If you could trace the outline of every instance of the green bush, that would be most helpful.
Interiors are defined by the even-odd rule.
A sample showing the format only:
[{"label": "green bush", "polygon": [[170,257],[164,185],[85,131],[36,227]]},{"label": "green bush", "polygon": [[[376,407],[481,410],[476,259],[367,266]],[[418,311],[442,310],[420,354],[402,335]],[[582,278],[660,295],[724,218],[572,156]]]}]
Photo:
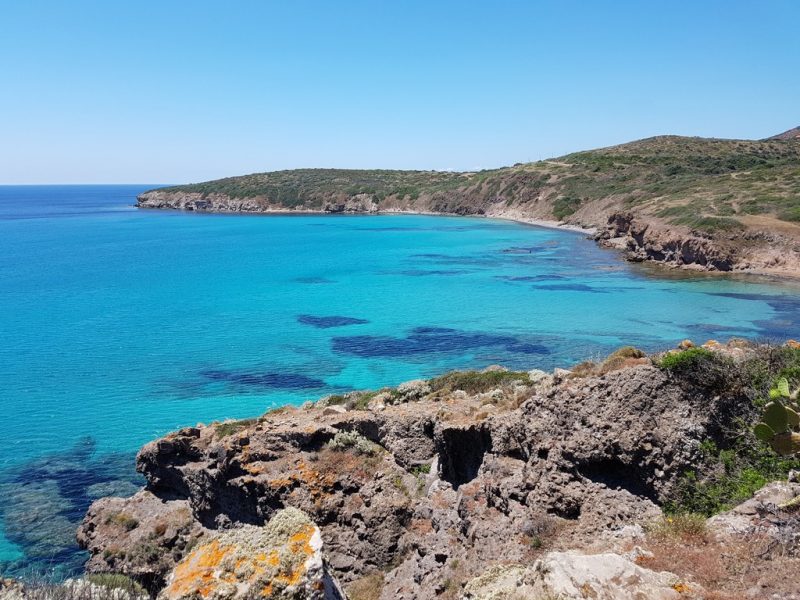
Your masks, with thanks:
[{"label": "green bush", "polygon": [[336,451],[346,451],[352,449],[357,454],[372,456],[378,454],[381,450],[380,446],[369,440],[359,433],[354,431],[338,431],[335,435],[328,443],[328,447]]},{"label": "green bush", "polygon": [[445,391],[462,390],[471,394],[486,392],[511,383],[518,382],[524,384],[529,384],[530,380],[527,372],[504,371],[499,370],[495,371],[455,371],[435,378],[430,381],[432,391]]},{"label": "green bush", "polygon": [[668,371],[679,372],[691,371],[698,368],[698,366],[714,361],[717,358],[713,352],[704,348],[695,347],[677,352],[671,352],[666,354],[658,361],[657,365],[661,368]]},{"label": "green bush", "polygon": [[252,418],[251,419],[247,419],[226,421],[215,425],[215,432],[218,437],[221,438],[234,434],[251,425],[257,423],[258,419]]},{"label": "green bush", "polygon": [[562,220],[567,217],[575,213],[580,207],[582,203],[582,199],[568,196],[560,196],[553,202],[553,214],[558,220]]},{"label": "green bush", "polygon": [[800,221],[800,207],[793,207],[781,211],[778,215],[779,219],[786,221],[796,222]]},{"label": "green bush", "polygon": [[654,537],[662,539],[675,539],[685,541],[704,537],[707,533],[706,520],[705,515],[696,513],[684,512],[674,514],[666,515],[661,518],[647,527],[647,532]]},{"label": "green bush", "polygon": [[790,470],[800,467],[800,460],[779,457],[769,449],[767,445],[759,443],[748,429],[743,428],[738,442],[734,447],[721,451],[710,441],[704,442],[704,457],[699,469],[712,474],[700,481],[695,471],[685,472],[679,481],[674,498],[665,504],[665,511],[671,513],[697,513],[709,516],[725,511],[748,499],[768,482],[786,478]]},{"label": "green bush", "polygon": [[131,531],[139,526],[139,523],[137,519],[125,513],[120,512],[110,515],[106,520],[106,524],[114,524],[123,528],[127,531]]}]

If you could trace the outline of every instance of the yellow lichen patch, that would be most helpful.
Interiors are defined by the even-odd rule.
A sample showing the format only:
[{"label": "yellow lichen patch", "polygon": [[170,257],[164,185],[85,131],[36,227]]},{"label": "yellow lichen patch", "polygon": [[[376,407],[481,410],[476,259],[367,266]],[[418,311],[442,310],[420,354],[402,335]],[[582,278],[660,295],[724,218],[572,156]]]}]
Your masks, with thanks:
[{"label": "yellow lichen patch", "polygon": [[692,590],[691,589],[687,584],[680,582],[678,583],[677,583],[672,586],[674,590],[680,594],[683,594],[688,592]]},{"label": "yellow lichen patch", "polygon": [[[296,585],[299,581],[304,571],[304,565],[307,558],[313,554],[314,550],[311,546],[310,542],[315,530],[314,525],[307,525],[289,538],[288,549],[293,559],[289,562],[290,568],[280,571],[273,577],[273,581],[286,587]],[[281,560],[277,551],[275,554],[277,561]],[[272,588],[273,582],[267,585]]]},{"label": "yellow lichen patch", "polygon": [[164,592],[165,596],[169,598],[178,598],[195,595],[199,595],[205,598],[210,594],[216,584],[215,572],[233,548],[229,546],[221,546],[218,540],[214,540],[209,543],[205,544],[194,550],[176,566],[171,582]]},{"label": "yellow lichen patch", "polygon": [[259,475],[263,473],[264,469],[264,463],[250,463],[246,462],[242,465],[243,469],[252,475]]},{"label": "yellow lichen patch", "polygon": [[297,470],[294,477],[306,486],[314,501],[318,504],[324,496],[328,495],[329,490],[332,490],[335,483],[336,478],[334,474],[330,472],[323,474],[321,472],[311,468],[303,461],[298,461]]},{"label": "yellow lichen patch", "polygon": [[313,581],[302,583],[310,564],[321,563],[321,558],[314,556],[318,550],[312,540],[319,535],[317,527],[301,512],[291,507],[278,512],[264,527],[245,526],[224,532],[217,538],[194,550],[175,568],[166,588],[160,597],[163,600],[190,600],[252,597],[254,592],[269,598],[283,597],[286,590],[295,586],[313,584]]}]

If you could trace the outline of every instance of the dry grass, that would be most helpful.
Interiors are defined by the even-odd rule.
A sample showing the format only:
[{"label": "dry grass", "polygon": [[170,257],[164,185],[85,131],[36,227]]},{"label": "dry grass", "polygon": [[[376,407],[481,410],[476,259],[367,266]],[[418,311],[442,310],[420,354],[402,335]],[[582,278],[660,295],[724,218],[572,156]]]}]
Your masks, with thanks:
[{"label": "dry grass", "polygon": [[348,585],[346,590],[349,600],[375,600],[379,597],[384,586],[384,573],[377,571],[359,579]]},{"label": "dry grass", "polygon": [[644,352],[636,348],[629,346],[625,346],[612,353],[601,362],[597,362],[590,360],[579,363],[571,368],[570,373],[570,378],[582,378],[596,376],[601,376],[611,372],[628,368],[642,364],[648,364],[649,360],[646,357]]},{"label": "dry grass", "polygon": [[706,519],[703,515],[691,513],[684,513],[680,514],[670,515],[665,516],[648,526],[648,532],[651,537],[657,540],[664,541],[676,541],[688,544],[697,544],[707,541],[707,534]]},{"label": "dry grass", "polygon": [[719,542],[712,539],[694,516],[687,516],[668,522],[660,523],[650,529],[645,547],[653,554],[653,558],[642,558],[637,561],[641,566],[658,571],[669,571],[677,575],[681,580],[695,582],[704,588],[703,600],[742,600],[746,598],[790,598],[792,593],[797,593],[798,587],[794,574],[800,572],[800,557],[770,556],[764,553],[764,540],[754,537],[733,542]]}]

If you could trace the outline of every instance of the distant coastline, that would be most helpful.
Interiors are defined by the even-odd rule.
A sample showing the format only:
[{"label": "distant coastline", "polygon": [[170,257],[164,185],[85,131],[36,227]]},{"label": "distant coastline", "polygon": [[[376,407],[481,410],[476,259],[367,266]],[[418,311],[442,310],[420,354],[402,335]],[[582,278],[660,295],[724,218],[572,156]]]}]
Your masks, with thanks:
[{"label": "distant coastline", "polygon": [[654,263],[696,271],[755,274],[794,278],[800,276],[800,183],[796,172],[800,161],[800,139],[790,131],[764,140],[729,140],[671,136],[654,137],[607,148],[574,153],[559,158],[486,171],[466,172],[318,169],[302,169],[254,174],[151,190],[138,196],[138,207],[224,213],[296,213],[399,214],[482,216],[587,233],[603,247],[619,250],[628,261]]}]

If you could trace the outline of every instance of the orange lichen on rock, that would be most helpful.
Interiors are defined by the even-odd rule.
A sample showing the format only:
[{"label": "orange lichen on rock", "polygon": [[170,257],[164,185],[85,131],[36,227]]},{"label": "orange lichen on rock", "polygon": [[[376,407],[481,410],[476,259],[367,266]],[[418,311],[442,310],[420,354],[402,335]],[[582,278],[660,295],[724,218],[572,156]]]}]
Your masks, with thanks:
[{"label": "orange lichen on rock", "polygon": [[308,592],[303,597],[314,598],[316,590],[323,590],[324,569],[321,554],[321,538],[318,528],[300,511],[290,508],[278,512],[265,527],[245,526],[227,531],[211,541],[195,549],[176,566],[159,598],[163,600],[212,600],[224,598],[234,599],[260,595],[267,599],[286,597],[298,589]]},{"label": "orange lichen on rock", "polygon": [[177,598],[197,596],[207,598],[217,584],[217,571],[225,558],[232,550],[232,546],[222,546],[218,540],[214,540],[195,549],[177,565],[172,575],[170,585],[161,593],[170,598]]}]

